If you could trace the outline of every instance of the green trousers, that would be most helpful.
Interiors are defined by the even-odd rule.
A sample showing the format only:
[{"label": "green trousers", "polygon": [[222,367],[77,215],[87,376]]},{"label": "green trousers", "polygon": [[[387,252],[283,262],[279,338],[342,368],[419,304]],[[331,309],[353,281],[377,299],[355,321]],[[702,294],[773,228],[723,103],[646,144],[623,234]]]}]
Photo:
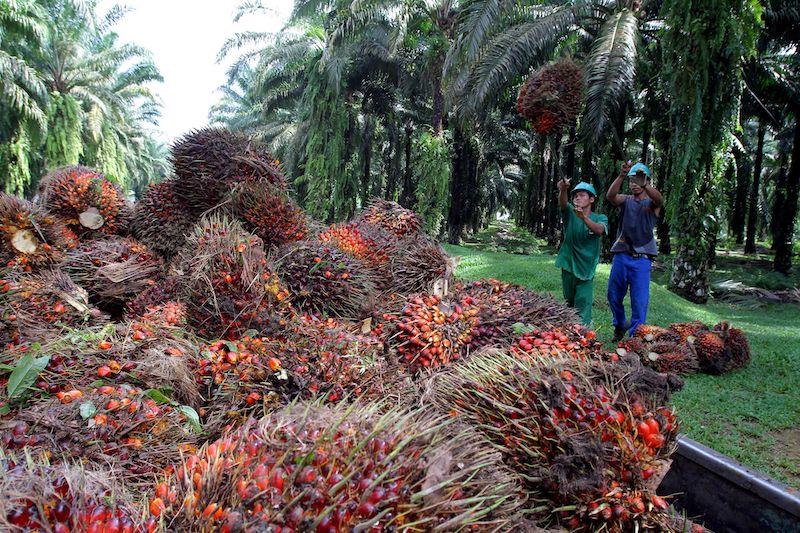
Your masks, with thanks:
[{"label": "green trousers", "polygon": [[584,325],[589,325],[592,320],[593,286],[593,279],[585,280],[581,280],[569,271],[562,269],[562,284],[563,294],[568,306],[572,307],[576,309]]}]

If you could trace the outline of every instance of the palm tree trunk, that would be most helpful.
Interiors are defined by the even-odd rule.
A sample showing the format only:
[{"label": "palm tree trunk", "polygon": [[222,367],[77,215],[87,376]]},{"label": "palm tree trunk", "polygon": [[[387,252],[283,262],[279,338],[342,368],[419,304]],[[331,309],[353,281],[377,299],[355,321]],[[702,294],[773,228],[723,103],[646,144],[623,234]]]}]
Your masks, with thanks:
[{"label": "palm tree trunk", "polygon": [[744,241],[746,216],[747,208],[747,194],[749,187],[752,170],[750,157],[746,150],[741,150],[735,145],[733,151],[737,174],[736,179],[736,189],[729,222],[730,230],[735,239],[736,244],[742,245]]},{"label": "palm tree trunk", "polygon": [[387,183],[385,198],[393,202],[396,198],[400,172],[399,133],[396,122],[396,118],[393,114],[386,118],[385,124],[388,136],[388,142],[384,157],[386,165]]},{"label": "palm tree trunk", "polygon": [[645,164],[649,164],[649,149],[651,140],[652,130],[652,120],[649,114],[645,114],[645,120],[643,126],[642,144],[641,161]]},{"label": "palm tree trunk", "polygon": [[790,273],[792,258],[792,241],[794,230],[794,224],[798,209],[798,197],[800,190],[800,109],[794,109],[795,121],[791,161],[784,188],[779,193],[783,199],[780,213],[776,213],[775,236],[776,247],[774,261],[774,270],[786,274]]},{"label": "palm tree trunk", "polygon": [[[443,130],[444,103],[441,85],[441,75],[437,74],[433,82],[433,116],[432,123],[433,135],[438,137],[442,134]],[[441,68],[439,68],[437,73],[441,73]]]},{"label": "palm tree trunk", "polygon": [[404,167],[404,173],[403,186],[399,202],[403,207],[412,208],[415,202],[415,194],[412,174],[411,155],[413,127],[412,123],[408,121],[405,126]]},{"label": "palm tree trunk", "polygon": [[459,244],[462,238],[466,224],[470,222],[470,188],[475,188],[476,182],[473,176],[477,173],[478,157],[467,131],[460,125],[455,126],[453,136],[453,147],[452,176],[450,189],[451,195],[451,202],[448,214],[448,243]]},{"label": "palm tree trunk", "polygon": [[576,127],[577,126],[573,123],[570,128],[567,144],[565,147],[565,154],[564,177],[571,180],[574,179],[575,169]]},{"label": "palm tree trunk", "polygon": [[550,177],[547,196],[549,205],[547,210],[548,232],[548,244],[553,245],[557,244],[558,240],[557,223],[558,222],[557,191],[556,185],[560,179],[560,158],[561,134],[557,133],[553,136],[550,155]]},{"label": "palm tree trunk", "polygon": [[757,145],[754,167],[752,187],[749,200],[748,212],[747,229],[744,252],[747,254],[754,254],[756,250],[755,240],[756,236],[758,209],[758,201],[760,194],[760,181],[762,169],[763,157],[763,148],[766,131],[766,125],[763,119],[759,118]]},{"label": "palm tree trunk", "polygon": [[369,201],[371,185],[372,143],[373,143],[375,131],[375,120],[372,114],[367,113],[365,116],[365,122],[362,141],[362,172],[360,192],[361,204],[364,205]]}]

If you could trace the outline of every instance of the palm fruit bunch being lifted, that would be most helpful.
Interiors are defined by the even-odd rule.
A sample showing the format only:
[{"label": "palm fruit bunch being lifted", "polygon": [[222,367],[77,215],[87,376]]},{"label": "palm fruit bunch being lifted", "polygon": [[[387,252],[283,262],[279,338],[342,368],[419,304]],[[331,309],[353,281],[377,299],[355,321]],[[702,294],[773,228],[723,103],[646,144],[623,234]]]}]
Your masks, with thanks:
[{"label": "palm fruit bunch being lifted", "polygon": [[196,218],[191,212],[187,203],[176,194],[176,180],[167,180],[159,183],[149,184],[142,198],[135,204],[134,213],[130,227],[132,235],[165,259],[170,259],[178,252],[185,241],[186,234],[190,232],[196,222]]},{"label": "palm fruit bunch being lifted", "polygon": [[163,278],[163,265],[160,258],[151,253],[144,245],[130,238],[113,236],[105,239],[86,241],[68,253],[62,269],[74,281],[88,292],[90,301],[104,311],[116,316],[120,316],[126,304],[146,289],[160,282]]},{"label": "palm fruit bunch being lifted", "polygon": [[471,430],[460,427],[445,419],[415,412],[385,411],[363,406],[326,408],[307,403],[289,406],[201,448],[196,454],[188,456],[155,490],[149,505],[151,514],[178,531],[314,531],[328,533],[351,531],[418,531],[484,529],[510,528],[509,515],[519,504],[514,483],[503,479],[505,473],[497,452],[480,445],[479,436]]},{"label": "palm fruit bunch being lifted", "polygon": [[375,284],[372,273],[361,261],[323,243],[312,241],[300,241],[282,248],[277,255],[277,268],[282,280],[288,287],[295,305],[307,311],[318,313],[327,313],[340,317],[357,319],[366,316],[374,298]]},{"label": "palm fruit bunch being lifted", "polygon": [[0,193],[0,265],[21,267],[27,271],[34,271],[44,267],[55,265],[61,261],[65,252],[77,244],[77,239],[71,231],[55,217],[40,207],[20,198]]},{"label": "palm fruit bunch being lifted", "polygon": [[81,465],[68,463],[53,465],[41,459],[10,458],[0,456],[4,474],[0,480],[0,529],[7,531],[46,531],[54,533],[67,533],[78,531],[93,533],[112,531],[123,533],[155,532],[155,521],[142,522],[142,511],[134,502],[134,497],[115,481],[116,477],[114,472],[91,463]]},{"label": "palm fruit bunch being lifted", "polygon": [[68,166],[54,170],[42,179],[40,186],[41,201],[48,211],[62,220],[67,226],[81,238],[99,234],[113,235],[126,232],[130,217],[130,210],[119,187],[111,182],[103,175],[89,168],[80,166]]},{"label": "palm fruit bunch being lifted", "polygon": [[203,219],[187,238],[186,245],[179,255],[177,268],[183,277],[179,287],[178,299],[186,305],[189,323],[197,334],[205,338],[237,337],[248,329],[267,330],[288,308],[288,292],[269,268],[261,240],[256,236],[245,231],[239,222],[220,215],[212,215]]},{"label": "palm fruit bunch being lifted", "polygon": [[220,128],[206,128],[188,133],[174,143],[171,149],[170,160],[177,178],[178,185],[175,190],[196,213],[202,213],[219,205],[233,186],[238,183],[266,181],[282,189],[286,187],[285,180],[275,159],[246,135]]},{"label": "palm fruit bunch being lifted", "polygon": [[381,199],[376,198],[371,200],[367,207],[352,221],[358,225],[371,225],[379,227],[392,233],[397,237],[410,237],[421,233],[423,227],[423,223],[420,217],[413,211],[403,208],[399,204]]},{"label": "palm fruit bunch being lifted", "polygon": [[546,135],[554,132],[571,123],[579,113],[583,96],[583,71],[579,66],[569,59],[563,59],[547,64],[531,74],[519,91],[517,102],[517,112],[528,121],[536,132],[542,135]]},{"label": "palm fruit bunch being lifted", "polygon": [[540,516],[544,522],[553,521],[574,531],[630,531],[666,528],[668,504],[649,489],[647,480],[653,476],[660,461],[671,453],[678,430],[672,411],[632,392],[626,388],[601,365],[584,363],[567,358],[546,364],[529,362],[495,350],[473,356],[462,364],[453,366],[432,378],[432,400],[440,409],[477,425],[502,452],[508,465],[522,474],[533,497],[547,499],[552,514]]},{"label": "palm fruit bunch being lifted", "polygon": [[231,194],[231,211],[242,223],[246,229],[260,237],[267,248],[272,248],[303,239],[307,236],[308,230],[305,212],[289,197],[286,189],[268,181],[250,182],[245,181],[235,186]]}]

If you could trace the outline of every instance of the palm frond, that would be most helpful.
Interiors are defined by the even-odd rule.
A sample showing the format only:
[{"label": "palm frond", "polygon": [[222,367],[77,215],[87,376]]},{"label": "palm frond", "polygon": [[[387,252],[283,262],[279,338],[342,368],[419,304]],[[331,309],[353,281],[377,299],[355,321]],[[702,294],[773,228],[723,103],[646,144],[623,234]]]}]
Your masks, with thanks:
[{"label": "palm frond", "polygon": [[603,26],[600,34],[596,40],[586,64],[586,105],[581,125],[584,135],[594,143],[600,142],[606,132],[608,123],[622,101],[629,93],[632,87],[635,74],[639,35],[638,30],[638,19],[632,11],[624,9],[611,16]]}]

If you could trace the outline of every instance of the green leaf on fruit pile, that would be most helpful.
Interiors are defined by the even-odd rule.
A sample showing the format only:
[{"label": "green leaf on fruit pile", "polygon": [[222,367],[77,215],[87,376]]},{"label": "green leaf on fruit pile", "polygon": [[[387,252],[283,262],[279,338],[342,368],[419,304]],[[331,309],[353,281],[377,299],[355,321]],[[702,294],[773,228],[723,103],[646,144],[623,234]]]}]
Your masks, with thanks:
[{"label": "green leaf on fruit pile", "polygon": [[0,416],[4,416],[10,414],[11,410],[10,406],[7,404],[6,404],[1,407],[0,408]]},{"label": "green leaf on fruit pile", "polygon": [[234,343],[230,341],[224,341],[225,344],[231,352],[236,353],[240,352],[239,351],[239,350],[235,343]]},{"label": "green leaf on fruit pile", "polygon": [[0,363],[0,372],[11,372],[14,370],[14,366]]},{"label": "green leaf on fruit pile", "polygon": [[90,418],[94,416],[97,412],[97,408],[90,400],[81,404],[79,410],[81,417],[85,420]]},{"label": "green leaf on fruit pile", "polygon": [[530,325],[518,322],[513,324],[512,323],[512,328],[513,332],[517,335],[522,335],[533,332],[536,328]]},{"label": "green leaf on fruit pile", "polygon": [[171,404],[173,401],[160,390],[158,389],[148,389],[143,393],[147,396],[152,399],[159,404]]},{"label": "green leaf on fruit pile", "polygon": [[50,360],[50,355],[34,358],[31,354],[27,354],[20,359],[10,375],[7,385],[7,393],[10,400],[21,395],[27,391],[35,382],[40,373],[45,369]]},{"label": "green leaf on fruit pile", "polygon": [[198,413],[192,407],[185,405],[180,405],[175,408],[186,417],[190,425],[194,431],[198,433],[202,431],[202,427]]}]

